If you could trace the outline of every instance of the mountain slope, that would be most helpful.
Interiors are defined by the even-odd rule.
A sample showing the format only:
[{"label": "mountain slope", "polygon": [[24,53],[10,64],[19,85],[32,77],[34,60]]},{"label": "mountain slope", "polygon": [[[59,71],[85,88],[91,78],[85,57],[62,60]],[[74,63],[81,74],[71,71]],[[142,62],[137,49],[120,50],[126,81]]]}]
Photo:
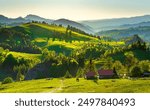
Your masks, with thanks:
[{"label": "mountain slope", "polygon": [[0,15],[0,23],[3,24],[8,24],[21,23],[25,23],[30,21],[28,20],[27,20],[21,17],[15,18],[9,18],[2,15]]},{"label": "mountain slope", "polygon": [[138,35],[133,35],[135,36],[132,36],[126,39],[125,42],[127,45],[139,42],[141,43],[145,43],[144,42]]},{"label": "mountain slope", "polygon": [[44,21],[48,23],[50,23],[54,20],[50,19],[47,19],[40,17],[36,15],[35,15],[30,14],[26,16],[25,19],[27,20],[34,21],[38,21],[43,22]]},{"label": "mountain slope", "polygon": [[150,21],[146,21],[148,22],[143,22],[135,24],[125,24],[118,27],[119,28],[125,29],[126,28],[130,28],[139,27],[146,26],[150,26]]},{"label": "mountain slope", "polygon": [[150,26],[142,26],[140,27],[131,28],[123,29],[119,29],[104,31],[98,32],[97,35],[109,37],[113,39],[119,40],[120,39],[130,36],[137,34],[143,39],[148,42],[150,41]]},{"label": "mountain slope", "polygon": [[65,19],[60,19],[53,21],[53,23],[58,25],[61,24],[66,27],[69,25],[71,26],[79,29],[86,32],[87,33],[93,34],[94,33],[92,28],[88,26],[86,26],[77,22]]}]

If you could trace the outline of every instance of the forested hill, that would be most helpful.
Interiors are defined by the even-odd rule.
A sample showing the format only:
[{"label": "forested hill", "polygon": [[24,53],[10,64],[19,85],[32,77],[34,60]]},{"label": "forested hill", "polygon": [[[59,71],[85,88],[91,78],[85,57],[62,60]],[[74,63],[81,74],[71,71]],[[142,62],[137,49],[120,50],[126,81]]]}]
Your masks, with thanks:
[{"label": "forested hill", "polygon": [[8,49],[14,51],[24,52],[31,53],[40,53],[41,48],[45,47],[43,46],[48,46],[49,40],[53,39],[51,40],[56,41],[54,40],[70,42],[73,41],[84,41],[93,40],[97,39],[87,34],[82,33],[83,31],[78,30],[75,28],[71,28],[71,29],[60,26],[55,25],[51,25],[44,23],[39,23],[35,22],[33,23],[26,23],[19,26],[4,28],[0,28],[0,46],[4,48],[4,49]]},{"label": "forested hill", "polygon": [[125,38],[131,36],[135,34],[137,34],[144,40],[149,42],[150,40],[150,26],[140,26],[142,27],[138,27],[123,29],[118,29],[106,31],[103,31],[96,33],[101,36],[105,36],[113,39],[119,40],[123,38]]}]

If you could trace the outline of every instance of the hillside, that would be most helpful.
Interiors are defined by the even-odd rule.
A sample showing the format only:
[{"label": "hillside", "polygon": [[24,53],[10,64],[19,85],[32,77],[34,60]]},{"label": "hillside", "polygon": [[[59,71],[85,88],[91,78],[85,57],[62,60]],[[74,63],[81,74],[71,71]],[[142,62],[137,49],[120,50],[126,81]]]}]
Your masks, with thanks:
[{"label": "hillside", "polygon": [[[54,50],[59,53],[61,52],[64,53],[69,54],[72,50],[73,49],[80,47],[83,43],[88,41],[97,40],[97,39],[88,35],[83,35],[85,34],[80,33],[70,30],[68,30],[64,27],[55,25],[51,25],[39,23],[26,23],[19,26],[16,26],[8,28],[4,28],[0,29],[0,46],[4,47],[5,49],[7,48],[13,51],[27,52],[34,53],[39,53],[39,48],[47,48],[50,50]],[[35,52],[31,52],[33,51],[31,49],[35,50]]]},{"label": "hillside", "polygon": [[4,49],[8,49],[14,51],[22,52],[23,50],[23,52],[32,53],[40,53],[40,51],[38,47],[30,41],[31,39],[29,35],[28,37],[28,35],[21,32],[15,30],[11,28],[4,28],[0,29],[0,46],[4,48]]},{"label": "hillside", "polygon": [[101,31],[97,33],[97,35],[109,37],[113,39],[119,40],[120,39],[124,38],[137,34],[145,41],[148,42],[150,41],[150,26],[142,26],[133,28],[122,29],[118,29],[106,31]]},{"label": "hillside", "polygon": [[90,26],[81,24],[75,21],[70,20],[66,19],[57,19],[59,20],[47,19],[36,15],[31,14],[27,15],[27,16],[23,18],[24,17],[13,18],[9,18],[2,15],[0,15],[0,24],[5,25],[14,26],[18,26],[24,23],[35,21],[40,22],[45,22],[49,24],[55,24],[60,25],[60,24],[65,27],[67,27],[69,25],[76,28],[81,30],[85,32],[90,34],[94,34],[94,31]]},{"label": "hillside", "polygon": [[[95,72],[97,68],[98,69],[112,69],[116,68],[116,70],[121,78],[124,73],[132,77],[132,72],[126,71],[129,69],[136,68],[133,66],[138,66],[141,70],[139,77],[145,72],[149,71],[149,66],[150,52],[148,47],[146,43],[139,37],[133,37],[127,40],[123,39],[116,41],[117,40],[104,39],[105,36],[96,37],[83,33],[83,32],[68,26],[67,28],[60,25],[52,24],[48,24],[44,22],[40,23],[35,21],[31,22],[25,23],[18,26],[2,28],[0,30],[0,82],[7,77],[11,77],[15,82],[18,81],[37,79],[48,78],[59,78],[63,77],[67,78],[83,77],[87,70],[92,69],[88,65],[92,58],[93,62],[93,66]],[[139,40],[141,42],[135,42]],[[128,43],[130,45],[124,45]],[[119,39],[121,37],[118,35]],[[129,60],[130,62],[125,62]],[[131,62],[133,64],[130,66]]]},{"label": "hillside", "polygon": [[92,28],[86,25],[86,26],[77,22],[65,19],[59,19],[52,22],[55,24],[60,25],[60,24],[66,27],[69,25],[73,27],[75,27],[86,32],[87,33],[93,34],[94,32]]}]

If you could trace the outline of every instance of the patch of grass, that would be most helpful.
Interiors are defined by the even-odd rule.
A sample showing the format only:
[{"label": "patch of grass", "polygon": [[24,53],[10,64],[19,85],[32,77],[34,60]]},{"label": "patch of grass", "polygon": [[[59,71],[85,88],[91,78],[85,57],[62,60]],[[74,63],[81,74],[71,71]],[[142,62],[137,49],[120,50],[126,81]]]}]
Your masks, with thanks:
[{"label": "patch of grass", "polygon": [[72,49],[70,48],[68,48],[62,45],[52,45],[48,47],[47,46],[48,50],[56,51],[54,52],[58,53],[62,53],[66,55],[69,55],[71,53]]},{"label": "patch of grass", "polygon": [[145,79],[147,80],[141,78],[141,79],[132,80],[126,79],[108,79],[98,80],[96,84],[93,80],[88,80],[81,78],[80,77],[79,82],[76,82],[76,78],[64,79],[54,78],[53,80],[48,80],[44,79],[38,80],[25,81],[21,82],[16,82],[9,84],[1,85],[0,88],[0,92],[3,93],[23,93],[21,92],[29,93],[48,92],[52,92],[57,93],[55,92],[66,93],[150,93],[150,87],[149,89],[150,83],[150,78]]},{"label": "patch of grass", "polygon": [[3,93],[31,93],[46,92],[50,92],[55,89],[59,87],[60,85],[60,81],[59,79],[55,79],[51,80],[42,79],[40,80],[34,80],[28,81],[16,82],[9,84],[1,85],[0,88],[0,92]]},{"label": "patch of grass", "polygon": [[[30,23],[28,24],[24,24],[19,27],[24,28],[25,31],[33,37],[31,38],[45,38],[49,37],[50,38],[54,38],[53,33],[54,31],[64,34],[66,33],[66,28],[62,27],[47,25],[48,24],[34,23]],[[92,40],[97,40],[96,38],[82,34],[76,32],[72,32],[72,37],[70,38],[66,38],[72,40],[78,40],[85,41],[89,40],[87,41]]]},{"label": "patch of grass", "polygon": [[12,51],[7,54],[11,54],[16,57],[21,58],[30,59],[39,60],[41,58],[41,54],[33,54],[29,53],[15,52]]}]

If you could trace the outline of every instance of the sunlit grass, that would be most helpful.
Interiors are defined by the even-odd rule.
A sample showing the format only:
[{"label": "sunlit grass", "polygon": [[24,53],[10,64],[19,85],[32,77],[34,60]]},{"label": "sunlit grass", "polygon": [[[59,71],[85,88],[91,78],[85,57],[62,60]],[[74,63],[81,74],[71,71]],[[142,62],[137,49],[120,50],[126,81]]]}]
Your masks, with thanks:
[{"label": "sunlit grass", "polygon": [[98,80],[97,82],[92,80],[87,80],[82,78],[81,77],[77,83],[75,78],[67,79],[63,79],[55,78],[52,80],[48,80],[44,79],[27,81],[20,82],[16,82],[9,84],[1,84],[0,87],[0,92],[6,92],[11,93],[15,92],[20,93],[24,92],[28,93],[29,92],[33,93],[40,92],[53,92],[70,93],[150,93],[150,78],[144,79],[145,78],[137,79],[108,79]]},{"label": "sunlit grass", "polygon": [[125,45],[125,42],[121,41],[101,41],[102,44],[106,44],[112,46],[116,46]]},{"label": "sunlit grass", "polygon": [[15,57],[29,59],[33,59],[31,60],[35,59],[33,60],[39,60],[41,56],[41,54],[35,54],[27,53],[17,52],[13,52],[11,51],[7,54],[11,54]]},{"label": "sunlit grass", "polygon": [[20,82],[16,82],[9,84],[2,84],[0,87],[0,92],[14,93],[18,92],[17,93],[19,92],[24,93],[25,91],[25,93],[40,92],[49,92],[59,87],[60,85],[60,80],[58,79],[50,80],[42,79],[40,80],[36,80],[26,81]]}]

